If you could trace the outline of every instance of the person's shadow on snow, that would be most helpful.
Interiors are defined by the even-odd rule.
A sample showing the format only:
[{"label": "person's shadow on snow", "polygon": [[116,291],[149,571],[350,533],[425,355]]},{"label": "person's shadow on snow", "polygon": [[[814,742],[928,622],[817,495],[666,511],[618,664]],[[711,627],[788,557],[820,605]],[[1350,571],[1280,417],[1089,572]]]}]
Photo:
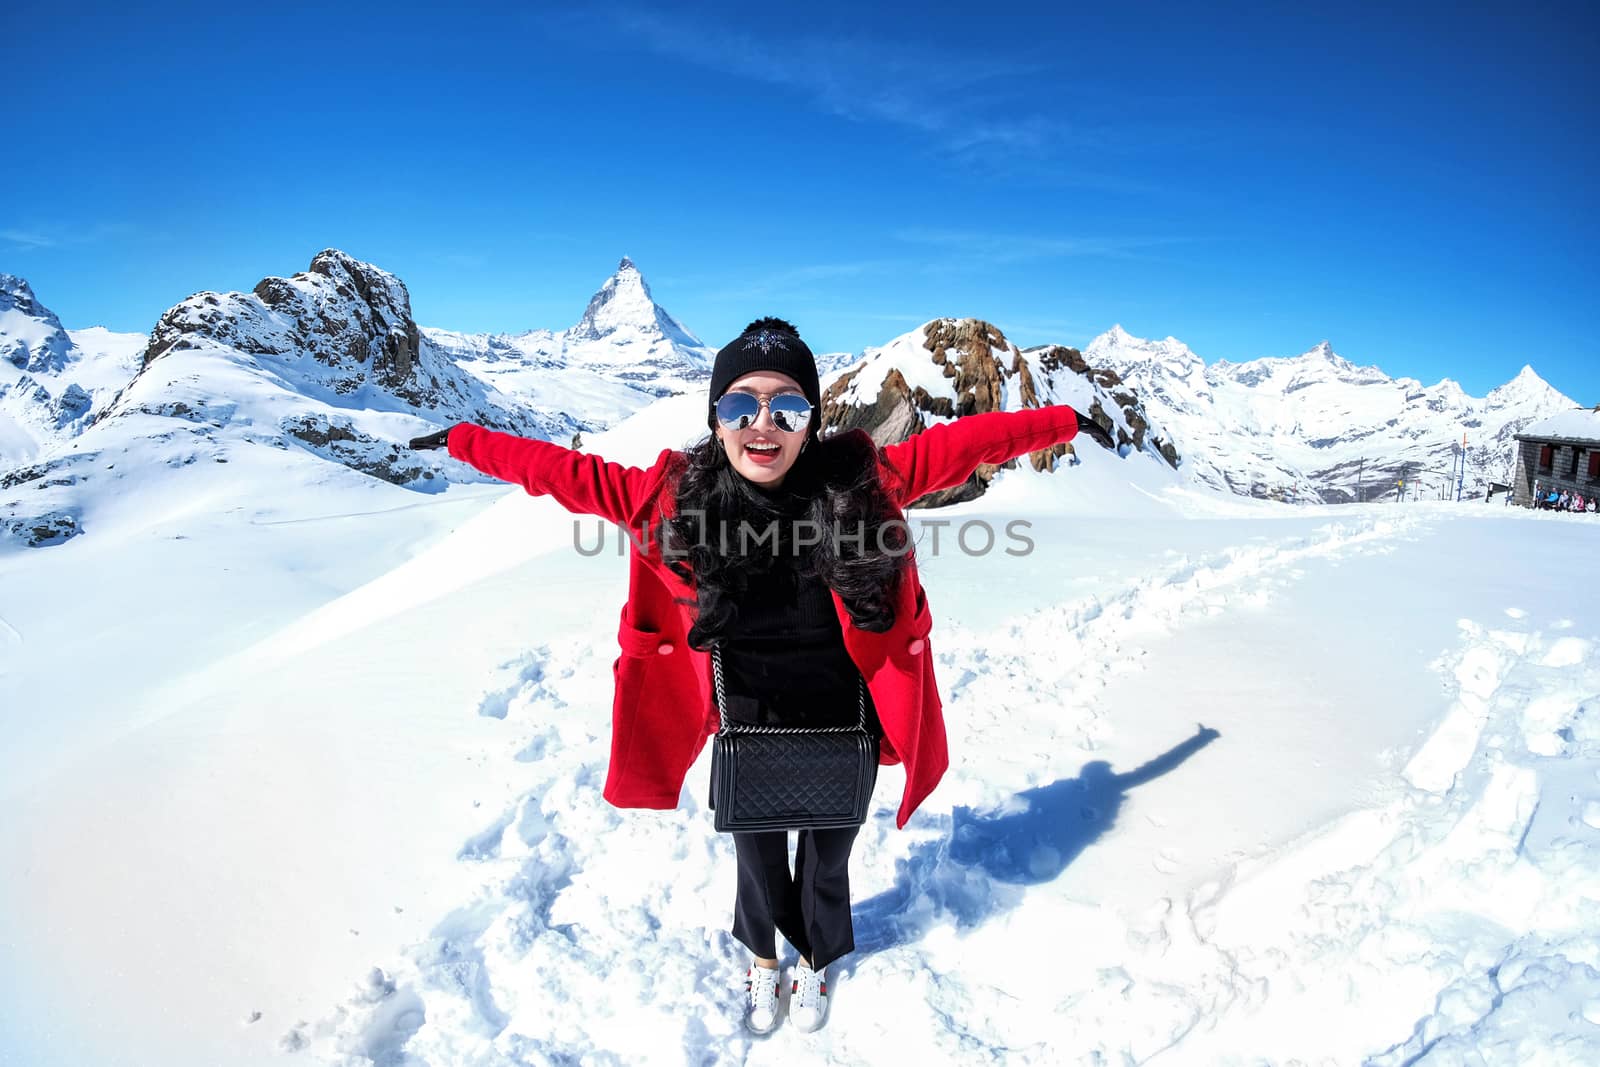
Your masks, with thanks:
[{"label": "person's shadow on snow", "polygon": [[853,908],[855,951],[845,968],[872,953],[918,940],[937,923],[948,922],[962,930],[1017,904],[1025,886],[1053,880],[1090,844],[1112,827],[1127,791],[1171,770],[1221,735],[1201,724],[1194,736],[1132,771],[1117,775],[1103,759],[1085,763],[1078,776],[1017,794],[1013,812],[983,816],[961,805],[953,809],[949,836],[917,847],[907,859],[898,861],[895,886]]}]

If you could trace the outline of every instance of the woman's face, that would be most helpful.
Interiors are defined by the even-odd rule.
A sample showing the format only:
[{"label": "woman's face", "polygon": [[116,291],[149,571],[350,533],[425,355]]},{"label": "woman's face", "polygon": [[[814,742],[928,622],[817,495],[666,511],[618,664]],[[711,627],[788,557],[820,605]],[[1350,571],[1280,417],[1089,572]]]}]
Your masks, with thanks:
[{"label": "woman's face", "polygon": [[[732,430],[719,423],[714,432],[721,440],[732,465],[737,472],[749,480],[767,488],[778,488],[798,457],[809,431],[787,432],[776,427],[767,404],[762,404],[755,422],[741,430]],[[799,384],[788,375],[770,371],[760,371],[744,375],[734,381],[725,392],[743,392],[762,398],[784,393],[804,394]]]}]

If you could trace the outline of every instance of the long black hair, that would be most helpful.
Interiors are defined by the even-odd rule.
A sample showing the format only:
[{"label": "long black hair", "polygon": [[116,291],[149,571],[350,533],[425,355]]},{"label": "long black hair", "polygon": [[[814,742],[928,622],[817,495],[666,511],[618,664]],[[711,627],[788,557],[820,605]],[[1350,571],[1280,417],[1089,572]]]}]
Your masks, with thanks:
[{"label": "long black hair", "polygon": [[[734,629],[750,575],[770,569],[777,554],[793,554],[799,572],[818,575],[840,596],[855,627],[876,632],[888,631],[894,621],[894,602],[910,547],[908,532],[881,483],[878,472],[879,448],[864,431],[810,439],[776,490],[761,489],[737,471],[714,434],[685,450],[686,462],[675,484],[675,513],[664,523],[663,552],[677,576],[695,585],[695,597],[679,599],[694,608],[695,620],[686,638],[691,646],[705,652]],[[777,539],[741,538],[741,524],[756,533],[777,529]],[[807,546],[794,536],[797,526],[818,533]]]}]

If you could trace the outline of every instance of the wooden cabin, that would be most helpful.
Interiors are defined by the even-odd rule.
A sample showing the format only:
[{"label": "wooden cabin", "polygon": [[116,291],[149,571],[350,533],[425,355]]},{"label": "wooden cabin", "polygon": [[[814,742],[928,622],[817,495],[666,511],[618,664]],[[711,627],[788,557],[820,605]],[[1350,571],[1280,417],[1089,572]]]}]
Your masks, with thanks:
[{"label": "wooden cabin", "polygon": [[1533,424],[1514,436],[1518,449],[1512,472],[1513,502],[1525,506],[1533,506],[1533,484],[1538,482],[1542,493],[1572,490],[1588,498],[1600,493],[1600,404],[1593,409],[1577,409],[1557,414]]}]

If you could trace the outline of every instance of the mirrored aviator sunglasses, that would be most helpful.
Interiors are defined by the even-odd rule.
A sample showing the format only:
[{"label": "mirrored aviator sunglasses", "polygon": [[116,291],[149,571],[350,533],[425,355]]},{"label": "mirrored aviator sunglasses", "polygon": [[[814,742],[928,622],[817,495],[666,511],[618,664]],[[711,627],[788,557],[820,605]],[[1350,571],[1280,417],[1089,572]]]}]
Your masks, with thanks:
[{"label": "mirrored aviator sunglasses", "polygon": [[[781,393],[772,396],[767,400],[773,423],[782,431],[793,433],[803,431],[811,420],[812,406],[801,393]],[[759,416],[761,400],[753,394],[741,392],[727,392],[716,403],[716,415],[722,426],[730,430],[742,430],[754,424]]]}]

